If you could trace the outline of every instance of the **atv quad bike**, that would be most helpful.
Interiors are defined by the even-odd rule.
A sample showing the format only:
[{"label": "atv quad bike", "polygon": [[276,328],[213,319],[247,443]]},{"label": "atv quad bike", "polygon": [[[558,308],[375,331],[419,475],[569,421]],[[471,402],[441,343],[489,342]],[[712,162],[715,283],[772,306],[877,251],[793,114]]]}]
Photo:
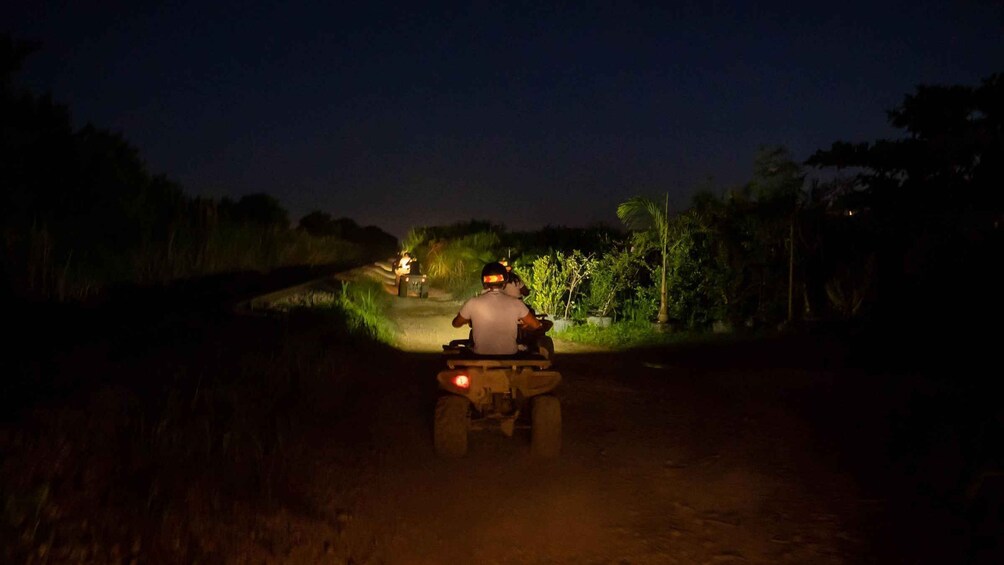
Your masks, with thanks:
[{"label": "atv quad bike", "polygon": [[409,257],[396,261],[394,265],[394,272],[396,277],[397,295],[400,297],[407,297],[412,296],[422,298],[428,298],[428,289],[427,287],[428,279],[427,275],[421,272],[421,267],[418,261]]},{"label": "atv quad bike", "polygon": [[[559,399],[551,393],[561,381],[561,373],[549,369],[553,362],[545,355],[522,353],[510,356],[477,356],[470,349],[470,340],[455,340],[443,346],[448,369],[438,373],[437,378],[441,390],[445,392],[437,401],[434,424],[434,444],[437,454],[446,457],[462,457],[467,451],[469,430],[499,428],[506,437],[512,437],[515,429],[529,427],[531,431],[531,452],[536,456],[548,458],[557,456],[561,448],[561,408]],[[528,413],[530,425],[517,422]]]},{"label": "atv quad bike", "polygon": [[403,274],[398,277],[397,288],[397,295],[400,297],[409,297],[428,298],[427,275],[423,274]]}]

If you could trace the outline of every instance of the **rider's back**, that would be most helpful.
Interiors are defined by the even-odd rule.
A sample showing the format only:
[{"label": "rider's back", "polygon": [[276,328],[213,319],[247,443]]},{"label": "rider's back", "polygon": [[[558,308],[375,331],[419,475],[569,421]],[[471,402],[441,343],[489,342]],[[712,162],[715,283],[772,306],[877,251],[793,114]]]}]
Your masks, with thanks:
[{"label": "rider's back", "polygon": [[508,296],[498,289],[487,291],[467,301],[460,310],[460,315],[464,318],[471,320],[474,345],[473,350],[476,354],[489,355],[511,355],[517,353],[517,322],[529,313],[528,309],[521,300]]}]

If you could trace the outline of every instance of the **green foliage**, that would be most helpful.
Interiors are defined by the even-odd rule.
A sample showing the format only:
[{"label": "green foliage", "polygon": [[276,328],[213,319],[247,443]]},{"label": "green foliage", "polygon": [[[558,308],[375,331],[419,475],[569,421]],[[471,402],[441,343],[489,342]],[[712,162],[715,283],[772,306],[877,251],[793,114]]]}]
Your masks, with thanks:
[{"label": "green foliage", "polygon": [[[631,227],[647,229],[635,233],[633,244],[645,258],[650,278],[658,281],[664,274],[659,262],[665,265],[666,296],[663,300],[667,316],[690,328],[703,329],[718,319],[738,325],[750,318],[769,324],[782,320],[786,316],[790,230],[797,207],[804,199],[804,173],[783,147],[765,147],[756,156],[752,181],[721,199],[706,191],[696,194],[693,207],[669,219],[656,202],[643,198],[634,198],[618,207],[618,215]],[[632,315],[638,316],[645,303],[634,299]],[[605,282],[602,273],[599,277],[601,290]]]},{"label": "green foliage", "polygon": [[658,318],[660,323],[668,323],[668,308],[667,295],[669,291],[667,277],[668,248],[670,244],[670,219],[668,213],[668,193],[665,204],[661,205],[653,200],[645,197],[635,197],[619,205],[617,209],[617,215],[628,227],[637,230],[644,230],[652,232],[658,241],[662,264],[660,275],[660,304]]},{"label": "green foliage", "polygon": [[620,318],[625,321],[636,322],[650,322],[654,321],[658,312],[659,304],[659,288],[651,284],[646,285],[639,285],[633,289],[633,293],[628,295],[623,301],[620,311]]},{"label": "green foliage", "polygon": [[387,344],[393,345],[396,339],[396,333],[393,323],[387,315],[387,296],[378,283],[372,282],[342,282],[342,289],[335,305],[343,314],[350,330]]},{"label": "green foliage", "polygon": [[402,250],[415,253],[424,246],[429,238],[425,228],[414,228],[410,230],[401,243]]},{"label": "green foliage", "polygon": [[549,314],[553,317],[570,319],[576,311],[576,299],[584,282],[588,277],[595,263],[595,258],[585,255],[580,250],[574,250],[568,254],[558,251],[552,254],[544,255],[534,260],[531,269],[524,269],[524,283],[531,291],[527,301],[536,312]]},{"label": "green foliage", "polygon": [[629,228],[637,230],[653,230],[662,246],[668,245],[670,231],[668,214],[665,205],[646,197],[637,196],[618,205],[617,215]]},{"label": "green foliage", "polygon": [[565,281],[566,297],[562,318],[571,319],[573,314],[573,306],[577,304],[576,299],[584,283],[590,276],[596,262],[592,255],[586,255],[577,249],[566,255],[560,252],[555,253],[557,260],[561,265],[566,277]]},{"label": "green foliage", "polygon": [[493,232],[478,232],[462,236],[457,239],[446,239],[432,240],[428,243],[423,256],[421,250],[417,252],[426,272],[434,283],[445,288],[456,297],[472,296],[481,290],[480,273],[485,264],[498,259],[498,235]]},{"label": "green foliage", "polygon": [[699,216],[692,210],[676,216],[672,221],[673,242],[669,249],[667,260],[667,284],[673,290],[668,296],[668,306],[671,318],[678,320],[690,328],[707,328],[720,312],[721,296],[714,257],[712,236],[701,222]]},{"label": "green foliage", "polygon": [[520,269],[524,274],[523,279],[524,283],[531,291],[526,300],[537,313],[554,316],[559,312],[566,289],[565,284],[567,273],[564,266],[556,256],[548,255],[543,255],[534,260],[529,269]]},{"label": "green foliage", "polygon": [[564,331],[555,334],[558,338],[574,342],[601,346],[610,348],[619,349],[663,345],[688,341],[694,339],[694,335],[684,332],[665,332],[657,331],[649,321],[622,321],[605,328],[588,325],[578,325],[572,326]]},{"label": "green foliage", "polygon": [[323,311],[333,309],[339,312],[346,328],[350,333],[390,345],[396,341],[396,331],[394,323],[388,315],[389,297],[378,282],[370,280],[361,280],[353,282],[342,281],[340,294],[324,291],[311,291],[289,296],[271,304],[270,308],[278,311],[287,312],[300,309],[319,310]]},{"label": "green foliage", "polygon": [[[772,324],[786,317],[789,230],[794,209],[789,207],[791,200],[779,208],[777,198],[762,201],[752,198],[752,192],[747,188],[729,193],[723,200],[705,192],[695,196],[693,207],[674,218],[672,229],[673,241],[668,258],[669,299],[671,315],[689,327],[706,328],[715,320],[727,321],[737,326],[749,320]],[[792,198],[792,192],[783,198]]]},{"label": "green foliage", "polygon": [[626,292],[639,283],[639,271],[644,267],[643,258],[640,252],[634,251],[632,247],[618,247],[609,251],[595,261],[590,274],[589,291],[585,302],[587,310],[600,316],[611,316],[623,299],[627,298]]}]

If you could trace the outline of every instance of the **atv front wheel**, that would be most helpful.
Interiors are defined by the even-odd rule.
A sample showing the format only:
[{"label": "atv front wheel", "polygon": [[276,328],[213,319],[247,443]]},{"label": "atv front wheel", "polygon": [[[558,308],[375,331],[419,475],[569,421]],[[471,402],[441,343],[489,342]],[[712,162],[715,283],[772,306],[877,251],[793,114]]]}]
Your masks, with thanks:
[{"label": "atv front wheel", "polygon": [[437,454],[444,457],[455,458],[465,456],[467,449],[469,421],[469,412],[470,404],[468,400],[462,397],[454,395],[441,396],[436,404],[434,426],[434,446]]},{"label": "atv front wheel", "polygon": [[556,457],[560,454],[562,437],[561,424],[561,406],[558,398],[550,394],[533,397],[531,419],[531,451],[533,455],[544,458],[551,458]]}]

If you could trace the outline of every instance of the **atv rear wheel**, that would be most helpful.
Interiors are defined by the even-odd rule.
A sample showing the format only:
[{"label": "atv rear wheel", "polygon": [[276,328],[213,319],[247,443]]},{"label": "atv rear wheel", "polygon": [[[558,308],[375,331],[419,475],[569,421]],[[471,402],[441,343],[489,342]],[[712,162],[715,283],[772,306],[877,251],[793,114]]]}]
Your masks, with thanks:
[{"label": "atv rear wheel", "polygon": [[542,395],[533,397],[531,417],[531,451],[534,456],[549,458],[557,457],[560,453],[562,437],[561,424],[561,407],[559,399],[552,395]]},{"label": "atv rear wheel", "polygon": [[437,454],[444,457],[455,458],[464,456],[467,450],[469,421],[469,412],[470,404],[468,400],[462,397],[454,395],[441,396],[436,404],[434,426],[434,446]]}]

